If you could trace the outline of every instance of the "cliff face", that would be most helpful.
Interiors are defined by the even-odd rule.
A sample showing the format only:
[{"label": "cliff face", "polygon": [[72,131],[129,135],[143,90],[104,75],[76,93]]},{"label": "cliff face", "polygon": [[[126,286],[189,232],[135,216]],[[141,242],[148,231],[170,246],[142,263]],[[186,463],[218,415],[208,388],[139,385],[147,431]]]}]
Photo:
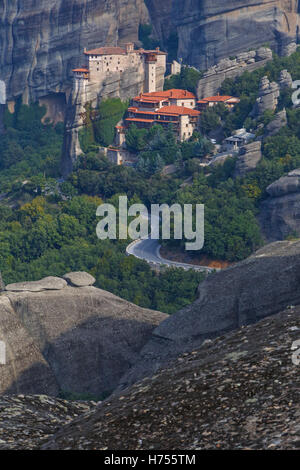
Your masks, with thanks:
[{"label": "cliff face", "polygon": [[33,0],[1,0],[0,5],[0,78],[6,82],[8,99],[22,94],[24,100],[34,100],[53,92],[66,91],[70,85],[69,81],[72,69],[80,63],[84,47],[93,48],[100,44],[105,44],[115,45],[119,42],[137,40],[139,23],[149,22],[147,10],[142,0],[41,0],[37,2]]},{"label": "cliff face", "polygon": [[216,63],[221,59],[246,51],[251,48],[255,49],[265,43],[269,43],[280,53],[285,53],[287,44],[297,36],[299,20],[299,11],[298,0],[204,0],[168,0],[162,8],[159,0],[146,0],[154,27],[158,35],[165,41],[171,30],[177,30],[179,39],[179,47],[178,56],[190,64],[205,69]]},{"label": "cliff face", "polygon": [[225,333],[256,322],[283,310],[289,305],[299,305],[300,301],[299,287],[300,283],[300,241],[294,242],[283,241],[271,244],[264,247],[245,260],[216,274],[210,276],[200,284],[198,291],[198,299],[192,304],[166,319],[153,331],[151,338],[141,352],[139,362],[120,380],[120,388],[124,388],[136,382],[145,376],[149,376],[156,372],[159,367],[165,367],[168,362],[175,359],[181,354],[193,351],[201,346],[205,340],[220,336]]},{"label": "cliff face", "polygon": [[81,62],[83,47],[92,48],[104,43],[112,45],[131,40],[136,41],[138,37],[138,28],[140,23],[150,23],[149,14],[156,34],[165,45],[171,32],[177,31],[179,38],[179,48],[178,55],[187,63],[206,69],[223,58],[258,47],[267,42],[275,46],[278,52],[284,52],[286,44],[297,37],[299,18],[299,0],[208,0],[166,0],[162,2],[158,0],[50,0],[41,0],[37,2],[33,0],[1,0],[0,5],[0,79],[6,82],[8,99],[21,95],[26,100],[34,100],[54,92],[68,91],[70,84],[71,70]]},{"label": "cliff face", "polygon": [[267,241],[282,240],[291,235],[295,234],[299,235],[300,231],[300,169],[296,169],[273,183],[266,189],[269,196],[261,205],[260,209],[259,220],[262,232]]},{"label": "cliff face", "polygon": [[147,341],[153,329],[168,316],[161,313],[141,308],[102,290],[80,283],[81,287],[74,287],[62,279],[50,277],[38,282],[22,283],[6,286],[6,291],[0,295],[0,340],[6,343],[6,365],[0,365],[0,395],[17,393],[57,395],[59,390],[83,393],[90,393],[97,396],[115,389],[122,375],[137,361],[139,352]]}]

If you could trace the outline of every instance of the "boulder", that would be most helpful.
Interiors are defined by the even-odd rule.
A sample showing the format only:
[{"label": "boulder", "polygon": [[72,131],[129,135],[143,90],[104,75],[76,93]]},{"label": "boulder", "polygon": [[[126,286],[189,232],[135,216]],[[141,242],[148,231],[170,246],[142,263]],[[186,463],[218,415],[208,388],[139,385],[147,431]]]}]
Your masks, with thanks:
[{"label": "boulder", "polygon": [[283,44],[280,51],[282,56],[289,56],[296,52],[297,48],[297,46],[296,42],[288,42],[287,44]]},{"label": "boulder", "polygon": [[151,338],[141,352],[139,361],[122,379],[120,383],[120,389],[125,388],[146,376],[152,375],[161,367],[166,367],[169,361],[173,360],[184,353],[193,351],[201,346],[204,341],[255,322],[284,309],[289,305],[296,305],[300,303],[300,242],[281,241],[271,244],[259,250],[247,259],[218,273],[209,276],[200,284],[198,292],[198,299],[192,304],[166,319],[153,331]]},{"label": "boulder", "polygon": [[269,110],[274,111],[276,108],[278,103],[278,99],[280,95],[279,89],[279,85],[275,82],[270,82],[267,76],[265,76],[260,80],[259,94],[254,107],[251,113],[252,117],[256,118],[263,115],[265,111]]},{"label": "boulder", "polygon": [[281,90],[287,88],[292,88],[292,84],[293,82],[291,74],[286,70],[282,70],[280,73],[278,82]]},{"label": "boulder", "polygon": [[269,48],[264,47],[260,47],[256,52],[256,59],[257,61],[266,60],[272,60],[272,50]]},{"label": "boulder", "polygon": [[282,177],[267,187],[266,192],[272,197],[278,197],[292,193],[299,192],[300,188],[300,168],[292,171],[287,175]]},{"label": "boulder", "polygon": [[67,282],[63,279],[56,277],[50,276],[38,281],[23,282],[11,284],[7,285],[5,290],[13,292],[40,292],[46,290],[59,290],[63,289],[67,286]]},{"label": "boulder", "polygon": [[[24,291],[6,291],[0,298],[5,307],[0,307],[0,340],[7,342],[10,355],[9,364],[0,366],[2,376],[8,377],[0,387],[0,393],[44,393],[57,395],[58,391],[91,394],[100,398],[105,394],[110,393],[117,385],[121,377],[137,360],[140,351],[150,337],[152,330],[168,315],[141,308],[117,297],[110,293],[91,286],[78,288],[67,286],[60,290],[45,290],[36,292]],[[21,342],[20,335],[26,337]]]},{"label": "boulder", "polygon": [[96,281],[94,277],[89,274],[85,272],[72,272],[65,274],[63,277],[69,284],[75,287],[82,287],[89,286],[93,285]]},{"label": "boulder", "polygon": [[250,171],[254,170],[259,162],[260,162],[262,158],[261,145],[261,141],[256,141],[243,146],[240,150],[239,154],[237,158],[234,176],[237,177],[242,177],[246,175]]},{"label": "boulder", "polygon": [[[300,325],[300,306],[281,312],[258,323],[225,335],[205,344],[190,353],[181,356],[153,376],[110,398],[99,406],[61,429],[54,435],[51,428],[47,442],[42,441],[42,450],[71,450],[132,449],[143,450],[156,449],[223,450],[294,449],[299,448],[299,438],[300,418],[298,397],[300,385],[299,369],[292,360],[291,344],[299,339]],[[15,447],[26,448],[26,441],[12,433]],[[24,412],[14,421],[15,425],[27,416]],[[0,432],[6,434],[4,423]],[[34,428],[40,429],[37,423]]]},{"label": "boulder", "polygon": [[271,242],[277,240],[282,240],[291,235],[296,236],[300,236],[300,169],[297,169],[282,177],[270,185],[267,189],[269,198],[262,202],[258,218],[263,235],[266,240]]},{"label": "boulder", "polygon": [[281,128],[286,126],[288,122],[287,119],[287,114],[285,109],[283,109],[283,110],[277,113],[269,124],[265,127],[264,132],[264,137],[268,137],[276,135],[280,130]]}]

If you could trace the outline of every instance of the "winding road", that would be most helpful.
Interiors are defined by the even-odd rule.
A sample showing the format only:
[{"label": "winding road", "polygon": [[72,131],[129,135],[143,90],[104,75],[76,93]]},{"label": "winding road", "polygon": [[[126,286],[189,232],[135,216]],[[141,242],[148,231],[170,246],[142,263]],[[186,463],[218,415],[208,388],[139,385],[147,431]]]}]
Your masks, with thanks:
[{"label": "winding road", "polygon": [[161,245],[160,245],[158,240],[154,240],[150,238],[146,239],[133,241],[127,248],[125,252],[129,255],[132,255],[138,258],[146,261],[151,264],[158,265],[162,265],[172,267],[182,268],[186,270],[192,269],[198,271],[210,273],[214,272],[219,270],[219,269],[202,266],[183,263],[178,262],[165,259],[161,257],[160,252]]},{"label": "winding road", "polygon": [[[152,239],[150,235],[148,238],[136,240],[129,244],[126,249],[126,255],[132,255],[139,259],[143,260],[153,265],[169,266],[170,267],[182,268],[186,270],[190,270],[191,269],[202,272],[210,273],[221,270],[204,266],[182,263],[170,260],[163,258],[160,254],[160,250],[161,246],[158,239]],[[160,218],[152,216],[151,221],[151,226],[153,231],[160,223]],[[148,213],[143,213],[142,217],[148,221]]]}]

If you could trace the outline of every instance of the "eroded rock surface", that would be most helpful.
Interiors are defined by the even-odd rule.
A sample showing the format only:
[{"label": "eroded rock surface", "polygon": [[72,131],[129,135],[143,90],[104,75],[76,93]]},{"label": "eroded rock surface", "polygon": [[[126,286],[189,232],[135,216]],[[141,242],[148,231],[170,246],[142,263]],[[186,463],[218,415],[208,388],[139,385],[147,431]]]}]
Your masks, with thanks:
[{"label": "eroded rock surface", "polygon": [[265,76],[260,80],[259,94],[254,107],[252,111],[251,115],[256,118],[262,116],[266,110],[275,111],[278,103],[278,99],[280,95],[279,86],[276,82],[270,82],[267,76]]},{"label": "eroded rock surface", "polygon": [[287,114],[285,109],[282,109],[284,110],[278,112],[274,117],[270,123],[265,127],[264,132],[264,137],[270,137],[275,135],[284,127],[288,124],[287,118]]},{"label": "eroded rock surface", "polygon": [[299,449],[300,408],[299,403],[300,376],[298,367],[292,360],[292,343],[300,338],[300,309],[291,307],[279,314],[216,339],[179,357],[165,369],[135,385],[127,391],[109,399],[88,415],[79,418],[63,428],[44,445],[42,449],[90,449],[171,450],[234,449]]},{"label": "eroded rock surface", "polygon": [[[7,291],[0,296],[0,339],[6,343],[7,363],[1,366],[0,394],[7,393],[45,393],[56,396],[59,390],[78,393],[87,393],[98,396],[109,393],[116,387],[122,375],[137,361],[140,351],[149,338],[152,331],[167,315],[138,307],[108,292],[89,286],[79,288],[67,286],[60,290],[24,291]],[[81,279],[88,277],[82,273]],[[66,286],[66,281],[61,279]]]},{"label": "eroded rock surface", "polygon": [[159,367],[164,366],[171,360],[184,352],[189,352],[198,347],[208,338],[212,338],[220,335],[225,332],[237,329],[244,325],[256,322],[269,315],[277,313],[288,305],[300,304],[300,241],[294,242],[283,241],[268,245],[259,250],[247,259],[227,269],[208,277],[199,287],[199,298],[192,304],[166,319],[153,332],[151,338],[141,352],[141,359],[121,380],[119,387],[123,388],[139,380],[143,377],[154,374]]},{"label": "eroded rock surface", "polygon": [[282,240],[289,236],[300,236],[300,169],[297,169],[282,177],[270,185],[267,189],[269,196],[266,200],[262,202],[258,219],[260,223],[261,229],[264,236],[267,241]]},{"label": "eroded rock surface", "polygon": [[69,401],[55,398],[44,395],[22,395],[0,397],[0,450],[16,450],[20,449],[29,450],[33,450],[37,449],[41,446],[42,442],[47,440],[64,425],[96,408],[96,403],[91,401],[83,402]]},{"label": "eroded rock surface", "polygon": [[104,44],[115,45],[119,42],[137,41],[139,24],[149,22],[148,12],[143,0],[49,0],[18,2],[3,0],[0,4],[0,16],[2,20],[0,26],[0,79],[5,80],[7,91],[7,99],[11,99],[22,94],[24,101],[34,101],[51,93],[68,92],[71,84],[72,69],[81,64],[84,47],[91,49]]},{"label": "eroded rock surface", "polygon": [[249,172],[255,169],[257,165],[261,160],[262,158],[261,145],[261,141],[256,141],[246,145],[240,149],[240,152],[237,158],[235,172],[235,177],[243,177]]},{"label": "eroded rock surface", "polygon": [[89,274],[85,272],[71,272],[69,273],[68,273],[63,276],[66,281],[70,284],[75,287],[82,287],[89,286],[93,285],[96,281],[94,277]]},{"label": "eroded rock surface", "polygon": [[67,282],[63,279],[56,277],[50,276],[38,281],[24,282],[16,283],[7,285],[5,289],[6,291],[17,292],[40,292],[46,290],[61,290],[67,286]]}]

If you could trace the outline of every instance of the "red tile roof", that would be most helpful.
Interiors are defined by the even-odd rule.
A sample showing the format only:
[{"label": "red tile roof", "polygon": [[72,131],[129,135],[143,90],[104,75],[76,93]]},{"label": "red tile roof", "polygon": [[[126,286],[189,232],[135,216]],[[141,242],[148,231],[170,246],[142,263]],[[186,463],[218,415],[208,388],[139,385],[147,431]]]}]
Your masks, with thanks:
[{"label": "red tile roof", "polygon": [[196,96],[192,93],[186,90],[176,89],[170,89],[172,90],[154,92],[150,93],[144,93],[134,98],[134,101],[157,99],[160,99],[160,101],[163,99],[172,99],[170,98],[177,99],[196,99]]},{"label": "red tile roof", "polygon": [[157,114],[174,115],[181,115],[198,116],[202,113],[201,112],[196,110],[184,107],[178,106],[166,106],[156,111]]},{"label": "red tile roof", "polygon": [[151,111],[146,111],[140,110],[137,108],[128,108],[128,111],[131,112],[138,114],[154,115],[158,113],[158,110],[157,112]]},{"label": "red tile roof", "polygon": [[203,98],[203,100],[198,101],[199,103],[208,102],[225,102],[233,98],[232,96],[227,96],[225,95],[221,96],[217,95],[219,96],[214,96]]},{"label": "red tile roof", "polygon": [[148,119],[132,118],[127,118],[126,121],[141,122],[149,123],[153,123],[155,121],[153,120]]},{"label": "red tile roof", "polygon": [[90,55],[122,55],[126,54],[126,52],[123,48],[117,47],[102,47],[94,49],[85,52],[85,54]]},{"label": "red tile roof", "polygon": [[76,68],[78,69],[73,69],[73,72],[76,72],[89,73],[89,70],[86,68]]}]

